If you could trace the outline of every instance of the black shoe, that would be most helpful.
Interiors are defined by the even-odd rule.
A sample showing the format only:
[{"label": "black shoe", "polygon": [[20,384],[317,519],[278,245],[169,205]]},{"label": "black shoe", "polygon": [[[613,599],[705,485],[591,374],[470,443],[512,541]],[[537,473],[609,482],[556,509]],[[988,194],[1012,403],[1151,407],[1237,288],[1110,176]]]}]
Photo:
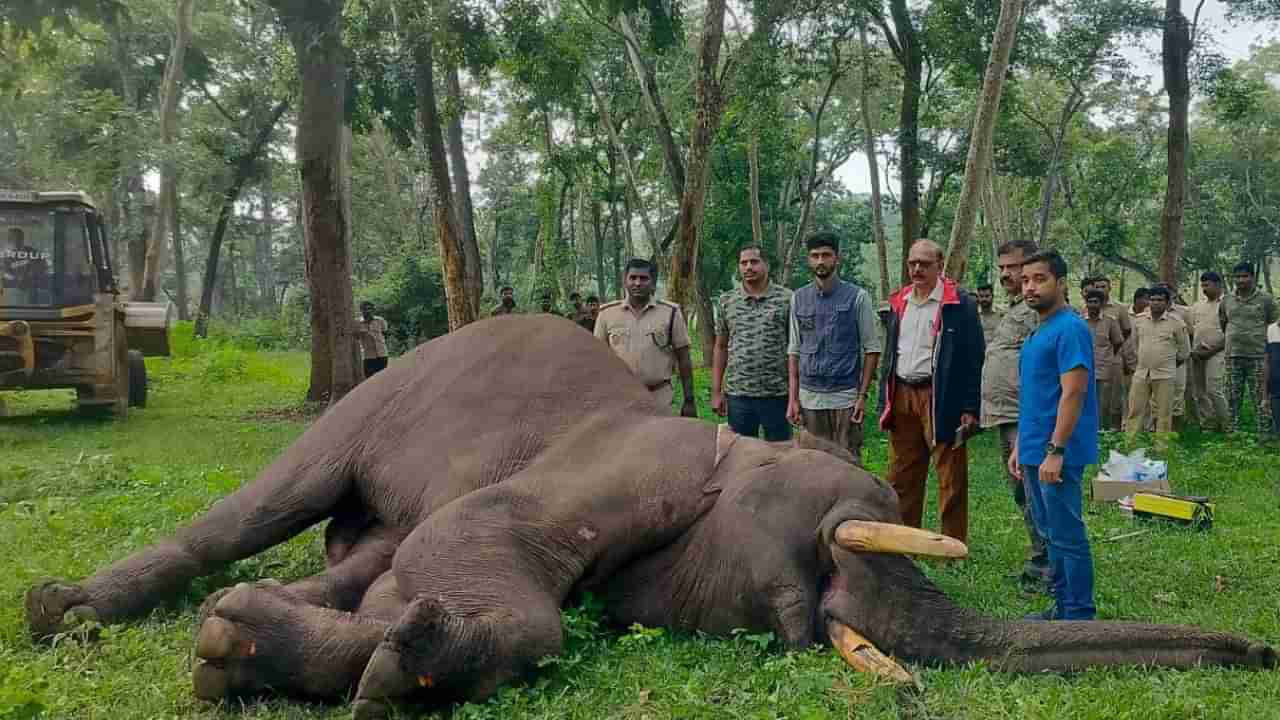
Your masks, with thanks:
[{"label": "black shoe", "polygon": [[1023,619],[1029,621],[1053,621],[1057,619],[1056,614],[1056,604],[1042,611],[1025,615]]}]

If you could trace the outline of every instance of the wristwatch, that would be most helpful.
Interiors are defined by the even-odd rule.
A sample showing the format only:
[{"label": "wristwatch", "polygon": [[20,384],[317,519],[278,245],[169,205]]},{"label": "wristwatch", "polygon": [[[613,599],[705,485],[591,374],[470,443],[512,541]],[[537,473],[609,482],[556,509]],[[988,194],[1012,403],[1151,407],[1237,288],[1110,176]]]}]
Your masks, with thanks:
[{"label": "wristwatch", "polygon": [[1046,445],[1046,454],[1050,456],[1054,455],[1065,456],[1065,447],[1059,446],[1051,441]]}]

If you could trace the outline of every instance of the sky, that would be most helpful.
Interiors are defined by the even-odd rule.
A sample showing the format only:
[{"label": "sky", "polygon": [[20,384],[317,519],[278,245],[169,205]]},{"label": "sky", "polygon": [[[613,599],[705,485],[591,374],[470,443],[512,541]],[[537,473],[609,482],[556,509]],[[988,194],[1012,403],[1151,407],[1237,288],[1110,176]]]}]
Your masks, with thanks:
[{"label": "sky", "polygon": [[[1252,45],[1262,44],[1280,38],[1280,29],[1268,23],[1229,23],[1226,17],[1226,5],[1219,0],[1205,0],[1201,14],[1200,25],[1209,31],[1218,51],[1231,62],[1246,58]],[[1160,55],[1161,38],[1159,33],[1152,33],[1123,53],[1132,64],[1136,75],[1147,77],[1147,84],[1155,91],[1162,87]],[[858,152],[836,172],[836,177],[854,194],[870,193],[870,175],[865,155]],[[882,178],[881,189],[886,192],[886,173],[892,189],[896,193],[898,180],[887,167],[882,155],[879,165]],[[1184,10],[1189,13],[1194,11],[1195,3],[1188,0],[1184,4]]]}]

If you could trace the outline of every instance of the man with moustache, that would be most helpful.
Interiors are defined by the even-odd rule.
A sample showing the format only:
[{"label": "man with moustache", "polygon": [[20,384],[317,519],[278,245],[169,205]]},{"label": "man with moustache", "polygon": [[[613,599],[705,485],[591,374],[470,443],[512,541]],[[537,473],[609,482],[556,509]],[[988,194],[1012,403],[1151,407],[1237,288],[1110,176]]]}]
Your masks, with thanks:
[{"label": "man with moustache", "polygon": [[791,291],[770,282],[768,265],[759,246],[748,246],[740,249],[738,265],[743,286],[722,294],[717,307],[714,353],[712,371],[711,408],[718,416],[727,416],[730,428],[737,434],[756,437],[761,430],[767,441],[784,441],[790,439],[791,429],[787,419],[788,389],[787,358]]},{"label": "man with moustache", "polygon": [[[1016,442],[1019,413],[1019,358],[1023,344],[1039,325],[1039,314],[1024,302],[1022,294],[1022,270],[1024,261],[1038,252],[1038,246],[1032,241],[1021,240],[1005,243],[997,249],[997,264],[1001,284],[1009,299],[1009,307],[987,346],[981,385],[981,426],[998,431],[1003,458],[1007,458]],[[1051,572],[1045,541],[1033,521],[1023,481],[1011,473],[1006,473],[1006,479],[1016,505],[1022,515],[1029,542],[1027,557],[1021,573],[1021,582],[1031,590],[1048,590]]]},{"label": "man with moustache", "polygon": [[1066,307],[1063,294],[1068,268],[1060,254],[1050,249],[1029,257],[1023,267],[1023,298],[1038,314],[1040,326],[1026,341],[1020,355],[1020,390],[1021,406],[1017,442],[1008,460],[1009,472],[1025,480],[1036,524],[1047,540],[1052,569],[1054,606],[1027,619],[1052,620],[1090,620],[1094,618],[1094,570],[1082,512],[1082,490],[1084,467],[1098,461],[1098,415],[1092,336],[1084,320]]},{"label": "man with moustache", "polygon": [[678,369],[683,391],[683,399],[680,416],[697,418],[690,354],[690,341],[686,324],[680,307],[673,303],[656,300],[657,266],[648,260],[636,258],[629,261],[624,270],[624,282],[627,298],[601,307],[594,329],[595,337],[605,341],[647,387],[660,411],[671,413],[674,394],[671,379],[673,368]]},{"label": "man with moustache", "polygon": [[[1121,428],[1124,415],[1125,399],[1124,383],[1120,381],[1120,373],[1116,373],[1116,382],[1112,382],[1104,388],[1099,388],[1099,396],[1102,426],[1115,429]],[[1111,280],[1104,276],[1096,276],[1092,288],[1104,294],[1100,315],[1112,318],[1118,324],[1124,339],[1128,340],[1134,328],[1128,308],[1111,300]]]},{"label": "man with moustache", "polygon": [[907,262],[911,283],[890,296],[891,314],[886,346],[887,361],[881,382],[886,401],[880,427],[889,434],[891,459],[886,478],[898,494],[901,518],[906,526],[921,527],[926,482],[931,459],[937,471],[942,532],[963,542],[967,540],[967,502],[968,476],[966,438],[978,429],[980,393],[975,379],[981,377],[985,348],[975,299],[942,275],[943,255],[941,248],[930,240],[917,240],[909,250]]},{"label": "man with moustache", "polygon": [[802,424],[807,430],[848,450],[860,467],[864,434],[863,423],[870,384],[874,378],[879,361],[881,346],[869,293],[854,284],[839,278],[839,240],[832,232],[818,232],[807,239],[808,265],[815,280],[794,293],[791,306],[788,353],[788,419],[795,424]]}]

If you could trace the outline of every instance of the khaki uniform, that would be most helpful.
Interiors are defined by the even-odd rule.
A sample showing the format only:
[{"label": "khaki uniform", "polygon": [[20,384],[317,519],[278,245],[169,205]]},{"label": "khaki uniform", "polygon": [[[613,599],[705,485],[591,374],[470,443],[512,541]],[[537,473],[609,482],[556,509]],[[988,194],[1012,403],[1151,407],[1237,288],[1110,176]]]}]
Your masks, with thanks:
[{"label": "khaki uniform", "polygon": [[1024,573],[1043,575],[1048,565],[1046,541],[1033,521],[1024,483],[1007,471],[1007,461],[1016,440],[1019,411],[1020,353],[1025,340],[1039,327],[1039,314],[1018,298],[1013,300],[993,333],[987,336],[986,353],[982,374],[980,424],[984,428],[998,428],[1000,433],[1002,468],[1016,505],[1022,514],[1029,541],[1029,559]]},{"label": "khaki uniform", "polygon": [[1166,312],[1157,320],[1147,311],[1138,316],[1135,323],[1137,362],[1129,397],[1129,409],[1125,424],[1125,430],[1131,442],[1144,427],[1153,403],[1155,408],[1155,427],[1158,434],[1157,445],[1163,447],[1168,433],[1172,430],[1173,396],[1178,364],[1183,364],[1189,355],[1190,346],[1185,324],[1171,312]]},{"label": "khaki uniform", "polygon": [[1192,335],[1192,356],[1189,361],[1188,380],[1191,404],[1191,409],[1203,427],[1225,430],[1230,422],[1224,385],[1226,364],[1225,337],[1220,324],[1220,307],[1222,299],[1214,301],[1204,300],[1193,305],[1190,312]]},{"label": "khaki uniform", "polygon": [[650,298],[650,302],[638,311],[633,309],[627,301],[619,301],[601,306],[594,328],[595,336],[607,342],[610,347],[649,389],[660,409],[672,413],[673,388],[670,380],[676,367],[676,351],[690,346],[687,326],[679,306]]},{"label": "khaki uniform", "polygon": [[[1185,411],[1189,372],[1189,365],[1187,361],[1176,367],[1175,375],[1174,394],[1172,406],[1173,417],[1184,417]],[[1190,307],[1174,303],[1167,312],[1182,321],[1189,341],[1193,331],[1193,326]]]},{"label": "khaki uniform", "polygon": [[993,309],[989,312],[979,311],[979,317],[983,329],[984,341],[989,346],[1002,319],[1004,314]]},{"label": "khaki uniform", "polygon": [[[1117,351],[1124,345],[1124,338],[1119,323],[1112,317],[1100,314],[1096,320],[1086,316],[1085,320],[1093,336],[1097,397],[1104,401],[1116,394],[1122,375],[1121,359]],[[1112,428],[1113,416],[1109,413],[1110,407],[1104,410],[1100,408],[1100,419],[1104,427]]]},{"label": "khaki uniform", "polygon": [[[1121,358],[1117,357],[1117,368],[1114,380],[1103,393],[1099,387],[1099,408],[1104,427],[1119,428],[1123,422],[1128,386],[1127,378]],[[1126,341],[1132,336],[1133,324],[1133,314],[1128,306],[1108,301],[1101,309],[1101,315],[1115,319]]]}]

